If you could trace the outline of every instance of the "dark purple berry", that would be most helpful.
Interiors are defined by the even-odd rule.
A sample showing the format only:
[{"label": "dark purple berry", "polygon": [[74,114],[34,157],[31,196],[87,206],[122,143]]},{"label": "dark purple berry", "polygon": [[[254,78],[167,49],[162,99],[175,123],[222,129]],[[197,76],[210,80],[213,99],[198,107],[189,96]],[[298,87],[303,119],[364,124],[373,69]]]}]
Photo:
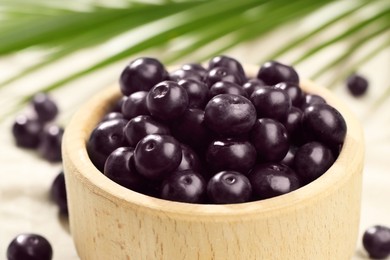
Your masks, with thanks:
[{"label": "dark purple berry", "polygon": [[164,67],[157,59],[145,57],[146,58],[139,58],[131,62],[123,71],[120,76],[120,88],[124,96],[128,96],[133,93],[139,91],[149,91],[153,86],[167,78],[167,73]]},{"label": "dark purple berry", "polygon": [[280,162],[282,164],[286,165],[291,168],[295,167],[294,166],[294,160],[296,152],[298,148],[292,145],[290,145],[290,147],[286,155]]},{"label": "dark purple berry", "polygon": [[261,88],[252,93],[250,99],[256,109],[257,115],[260,119],[261,117],[272,118],[281,121],[285,120],[289,111],[291,107],[291,100],[287,93],[281,89],[269,88]]},{"label": "dark purple berry", "polygon": [[209,146],[207,150],[206,157],[206,162],[213,172],[218,172],[224,170],[228,170],[237,171],[241,173],[246,174],[254,166],[257,157],[256,150],[250,142],[246,141],[242,141],[231,139],[214,140]]},{"label": "dark purple berry", "polygon": [[50,194],[52,199],[57,205],[61,214],[68,214],[67,196],[65,182],[64,173],[61,171],[55,178],[51,186]]},{"label": "dark purple berry", "polygon": [[297,73],[294,69],[293,67],[280,63],[276,61],[268,61],[262,65],[258,73],[257,78],[261,80],[268,85],[275,85],[281,82],[284,82],[299,83],[299,77]]},{"label": "dark purple berry", "polygon": [[46,238],[40,235],[36,234],[20,234],[14,238],[9,245],[7,249],[7,259],[10,260],[51,260],[53,255],[53,251],[51,245]]},{"label": "dark purple berry", "polygon": [[287,153],[289,148],[289,141],[286,129],[281,123],[272,119],[267,118],[263,118],[257,120],[251,132],[251,142],[255,147],[260,160],[268,162],[277,162],[283,159]]},{"label": "dark purple berry", "polygon": [[188,146],[183,144],[181,144],[182,152],[182,159],[176,171],[192,170],[196,172],[201,172],[202,168],[202,165],[200,160],[198,156],[195,151]]},{"label": "dark purple berry", "polygon": [[61,146],[62,138],[64,130],[63,128],[57,125],[53,124],[54,125],[48,125],[44,128],[40,138],[40,142],[38,147],[38,151],[43,158],[51,162],[58,162],[62,160],[61,150]]},{"label": "dark purple berry", "polygon": [[288,193],[299,188],[300,184],[298,177],[292,169],[285,165],[277,163],[265,163],[256,165],[252,170],[249,177],[255,197],[259,199],[265,199]]},{"label": "dark purple berry", "polygon": [[170,135],[170,130],[167,126],[162,123],[155,120],[150,116],[144,115],[139,116],[135,117],[128,122],[124,128],[124,133],[127,140],[130,146],[135,147],[140,140],[150,134]]},{"label": "dark purple berry", "polygon": [[247,93],[248,97],[249,97],[257,90],[261,88],[267,88],[270,86],[266,86],[264,82],[258,79],[251,79],[242,85],[242,87]]},{"label": "dark purple berry", "polygon": [[298,149],[295,154],[294,161],[294,168],[296,172],[304,182],[308,183],[316,179],[326,172],[332,165],[335,160],[331,150],[322,144],[318,142],[310,142],[305,144]]},{"label": "dark purple berry", "polygon": [[184,113],[188,106],[189,102],[188,95],[185,89],[175,82],[171,81],[163,81],[152,88],[148,93],[146,101],[147,107],[151,115],[156,118],[163,121],[171,121],[179,117]]},{"label": "dark purple berry", "polygon": [[286,120],[283,123],[290,137],[290,139],[292,139],[298,135],[302,130],[301,125],[303,113],[302,112],[299,108],[295,107],[291,107],[289,111],[288,112]]},{"label": "dark purple berry", "polygon": [[39,93],[33,96],[32,103],[33,107],[37,115],[39,121],[43,122],[47,122],[52,120],[57,116],[58,112],[58,107],[54,101],[48,94],[43,93]]},{"label": "dark purple berry", "polygon": [[188,95],[189,103],[188,107],[193,108],[204,109],[205,106],[208,101],[209,97],[209,89],[207,85],[206,85],[202,82],[194,80],[188,79],[184,80],[179,80],[178,84],[185,89]]},{"label": "dark purple berry", "polygon": [[230,94],[220,94],[211,99],[206,106],[205,111],[205,122],[208,127],[215,132],[223,136],[238,136],[249,132],[252,128],[256,120],[256,112],[255,108],[251,102],[243,96]]},{"label": "dark purple berry", "polygon": [[235,83],[240,85],[242,83],[240,77],[236,74],[225,67],[215,67],[208,71],[208,72],[205,78],[205,83],[206,83],[208,87],[210,87],[214,84],[219,81],[226,81]]},{"label": "dark purple berry", "polygon": [[301,107],[300,107],[302,111],[308,107],[314,104],[325,104],[326,102],[326,100],[322,97],[318,95],[314,94],[304,94],[304,98],[303,96]]},{"label": "dark purple berry", "polygon": [[177,82],[184,79],[188,79],[195,80],[201,82],[202,80],[202,75],[197,72],[193,70],[177,69],[169,74],[169,79]]},{"label": "dark purple berry", "polygon": [[315,104],[306,108],[303,113],[302,124],[304,131],[309,133],[315,140],[331,145],[337,145],[343,143],[346,135],[347,129],[346,123],[343,117],[338,110],[331,106],[327,104]]},{"label": "dark purple berry", "polygon": [[148,179],[153,180],[162,180],[178,167],[182,159],[182,150],[180,144],[176,139],[171,136],[167,135],[163,135],[151,134],[153,135],[148,135],[141,140],[140,140],[135,149],[134,153],[134,157],[135,165],[137,172]]},{"label": "dark purple berry", "polygon": [[202,65],[195,63],[187,63],[189,64],[185,64],[180,67],[184,70],[190,70],[194,71],[200,75],[202,79],[202,81],[205,77],[207,73],[207,71]]},{"label": "dark purple berry", "polygon": [[149,115],[149,111],[146,104],[146,98],[148,94],[148,92],[144,91],[138,91],[131,94],[123,101],[121,111],[124,117],[125,118],[129,120],[137,116],[142,115]]},{"label": "dark purple berry", "polygon": [[144,191],[146,186],[146,180],[140,175],[136,172],[134,161],[134,149],[130,147],[119,147],[112,152],[108,157],[105,163],[104,168],[104,174],[110,179],[116,183],[125,187],[131,189],[135,191]]},{"label": "dark purple berry", "polygon": [[125,101],[128,97],[129,96],[121,96],[121,98],[120,98],[115,102],[111,111],[112,112],[120,112],[121,114],[122,110],[122,106]]},{"label": "dark purple berry", "polygon": [[245,97],[248,98],[248,96],[245,90],[239,85],[233,82],[223,81],[218,81],[211,86],[210,91],[210,95],[209,93],[210,98],[220,94],[229,94],[240,95]]},{"label": "dark purple berry", "polygon": [[205,195],[206,185],[205,181],[201,175],[195,171],[191,170],[186,170],[184,171],[177,171],[171,174],[163,181],[161,191],[161,198],[168,200],[181,202],[194,203],[199,203],[203,200]]},{"label": "dark purple berry", "polygon": [[240,173],[235,171],[221,171],[213,176],[209,181],[207,187],[207,194],[209,199],[212,203],[219,204],[228,204],[248,202],[251,197],[252,193],[252,188],[250,183],[247,177]]},{"label": "dark purple berry", "polygon": [[114,119],[124,119],[124,117],[122,113],[118,112],[111,112],[107,114],[102,118],[101,122],[106,121],[107,121]]},{"label": "dark purple berry", "polygon": [[274,86],[274,88],[283,90],[284,91],[287,93],[291,100],[292,105],[296,107],[299,107],[301,104],[304,97],[304,94],[302,90],[298,84],[296,83],[285,82],[281,82]]},{"label": "dark purple berry", "polygon": [[18,115],[15,120],[12,127],[12,132],[16,145],[23,148],[35,148],[38,146],[40,139],[40,135],[42,131],[42,124],[38,121],[29,117],[26,115]]},{"label": "dark purple berry", "polygon": [[216,67],[224,67],[228,69],[239,77],[240,80],[239,85],[243,84],[246,80],[246,76],[243,68],[240,62],[239,62],[235,59],[231,57],[220,55],[221,56],[216,56],[211,59],[208,66],[209,70]]},{"label": "dark purple berry", "polygon": [[369,84],[366,78],[365,78],[360,75],[356,74],[352,74],[352,75],[348,77],[346,84],[349,91],[353,96],[358,97],[362,96],[363,95],[367,92],[368,86]]},{"label": "dark purple berry", "polygon": [[203,150],[208,144],[211,137],[209,131],[206,126],[204,119],[204,111],[199,109],[188,109],[181,117],[172,124],[172,130],[176,138],[182,142],[190,146],[196,150]]},{"label": "dark purple berry", "polygon": [[365,249],[368,253],[370,258],[377,259],[383,259],[387,258],[390,254],[390,228],[385,226],[377,225],[369,228],[364,232],[363,237],[363,245]]},{"label": "dark purple berry", "polygon": [[103,172],[106,159],[115,149],[119,147],[128,146],[127,142],[124,135],[124,128],[128,121],[123,119],[115,119],[100,123],[92,132],[89,139],[87,143],[87,151],[90,158],[93,164],[102,172]]}]

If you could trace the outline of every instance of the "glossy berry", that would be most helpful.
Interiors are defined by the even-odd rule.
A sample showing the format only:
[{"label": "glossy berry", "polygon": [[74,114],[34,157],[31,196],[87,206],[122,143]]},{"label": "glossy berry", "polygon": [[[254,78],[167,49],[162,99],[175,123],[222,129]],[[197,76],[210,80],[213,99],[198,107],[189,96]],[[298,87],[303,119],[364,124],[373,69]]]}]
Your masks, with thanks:
[{"label": "glossy berry", "polygon": [[171,136],[167,135],[160,135],[155,134],[151,135],[148,135],[141,140],[137,145],[134,152],[134,160],[136,169],[139,174],[151,180],[161,180],[165,178],[169,174],[178,167],[182,159],[182,150],[180,144],[176,139]]},{"label": "glossy berry", "polygon": [[368,83],[367,79],[360,75],[356,74],[351,74],[353,75],[349,76],[346,82],[347,87],[349,91],[353,96],[358,97],[363,96],[367,91],[369,83]]},{"label": "glossy berry", "polygon": [[14,238],[9,245],[7,249],[7,259],[10,260],[51,260],[53,255],[53,251],[51,245],[46,238],[40,235],[36,234],[20,234]]},{"label": "glossy berry", "polygon": [[207,192],[209,200],[213,203],[218,204],[226,204],[241,203],[249,201],[252,194],[252,188],[250,183],[247,177],[240,173],[235,171],[221,171],[213,176],[209,181],[207,185]]},{"label": "glossy berry", "polygon": [[134,149],[130,147],[119,147],[112,152],[108,157],[105,163],[103,173],[110,179],[116,183],[125,187],[131,189],[135,191],[144,191],[146,184],[146,180],[140,175],[136,171],[134,163]]},{"label": "glossy berry", "polygon": [[152,58],[145,57],[143,58],[139,58],[131,62],[121,73],[119,82],[121,91],[122,91],[123,95],[128,96],[133,93],[139,91],[149,91],[153,86],[167,78],[167,73],[163,65],[156,59]]},{"label": "glossy berry", "polygon": [[209,97],[209,89],[207,85],[206,85],[202,82],[194,80],[188,79],[184,79],[186,80],[182,80],[178,81],[178,84],[185,89],[188,95],[189,103],[188,107],[193,108],[204,109],[205,106],[208,101]]},{"label": "glossy berry", "polygon": [[101,122],[106,121],[108,121],[114,119],[124,119],[123,114],[118,112],[111,112],[107,114],[102,118]]},{"label": "glossy berry", "polygon": [[305,144],[298,149],[295,154],[294,163],[294,168],[297,174],[307,183],[312,181],[316,179],[326,172],[334,162],[335,160],[331,150],[322,144],[318,142],[310,142]]},{"label": "glossy berry", "polygon": [[205,111],[205,122],[208,127],[215,132],[223,136],[238,136],[249,132],[252,128],[256,119],[256,112],[255,108],[251,102],[243,96],[230,94],[220,94],[211,99],[206,106]]},{"label": "glossy berry", "polygon": [[277,163],[265,163],[263,164],[259,164],[254,167],[249,176],[249,177],[255,197],[259,199],[265,199],[288,193],[299,188],[300,186],[299,178],[292,169],[285,165]]},{"label": "glossy berry", "polygon": [[257,114],[259,118],[265,117],[275,119],[279,121],[285,120],[287,116],[288,112],[291,107],[291,100],[287,93],[281,89],[269,88],[261,88],[252,93],[250,99],[256,109]]},{"label": "glossy berry", "polygon": [[102,118],[101,122],[106,121],[107,121],[114,119],[124,119],[124,117],[122,113],[118,112],[111,112],[107,114]]},{"label": "glossy berry", "polygon": [[181,143],[182,155],[182,159],[179,165],[176,170],[177,171],[192,170],[200,173],[202,169],[202,164],[197,154],[193,149],[186,145],[182,144]]},{"label": "glossy berry", "polygon": [[231,139],[214,140],[209,146],[206,153],[206,161],[208,165],[214,172],[218,172],[224,170],[228,170],[237,171],[241,173],[245,174],[254,166],[257,157],[256,150],[250,142],[246,141],[242,141]]},{"label": "glossy berry", "polygon": [[117,112],[121,113],[122,111],[122,106],[124,102],[128,97],[129,96],[120,96],[122,97],[118,99],[114,104],[112,110],[111,108],[111,112]]},{"label": "glossy berry", "polygon": [[193,63],[187,63],[189,64],[185,64],[180,67],[184,70],[189,70],[193,71],[197,73],[201,76],[202,80],[204,79],[207,73],[207,71],[201,64]]},{"label": "glossy berry", "polygon": [[364,232],[363,237],[363,245],[365,249],[368,253],[370,258],[375,259],[383,259],[387,258],[390,254],[390,228],[385,226],[377,225],[369,228]]},{"label": "glossy berry", "polygon": [[304,131],[312,135],[315,140],[331,145],[337,145],[343,143],[346,135],[347,128],[346,123],[343,117],[338,110],[331,106],[327,104],[315,104],[306,108],[303,113],[302,124]]},{"label": "glossy berry", "polygon": [[171,81],[175,81],[177,82],[184,79],[188,79],[195,80],[201,82],[202,80],[202,76],[197,71],[193,70],[177,69],[169,74],[169,78]]},{"label": "glossy berry", "polygon": [[215,67],[208,71],[208,72],[204,80],[208,87],[210,87],[214,84],[219,81],[226,81],[235,83],[240,85],[242,83],[240,77],[236,74],[227,68],[225,67]]},{"label": "glossy berry", "polygon": [[206,185],[204,178],[200,174],[195,171],[191,170],[186,170],[184,171],[177,171],[171,174],[163,181],[161,189],[161,198],[168,200],[181,202],[194,203],[199,203],[203,200],[205,195]]},{"label": "glossy berry", "polygon": [[297,73],[294,69],[293,67],[286,65],[276,61],[268,61],[262,65],[257,75],[257,78],[261,80],[268,85],[275,85],[281,82],[284,82],[299,83],[299,77]]},{"label": "glossy berry", "polygon": [[147,96],[146,101],[147,107],[151,115],[157,119],[164,121],[171,121],[181,116],[187,108],[189,103],[188,95],[185,89],[175,82],[171,81],[163,81],[152,88],[149,92]]},{"label": "glossy berry", "polygon": [[148,94],[148,92],[144,91],[138,91],[131,94],[123,101],[121,111],[124,117],[125,118],[129,120],[137,116],[142,115],[149,115],[149,111],[146,104],[146,98]]},{"label": "glossy berry", "polygon": [[284,91],[285,91],[290,98],[293,106],[298,107],[300,106],[304,97],[304,94],[302,90],[298,84],[296,83],[285,82],[281,82],[274,86],[274,88],[283,90]]},{"label": "glossy berry", "polygon": [[289,136],[291,137],[290,139],[297,137],[302,130],[302,125],[301,125],[303,113],[299,108],[295,107],[291,107],[289,111],[288,112],[286,120],[283,123],[287,131]]},{"label": "glossy berry", "polygon": [[41,135],[39,144],[38,149],[39,154],[45,159],[51,162],[58,162],[62,160],[61,149],[62,138],[64,130],[63,128],[57,125],[53,124],[51,125],[47,125],[44,129]]},{"label": "glossy berry", "polygon": [[123,119],[115,119],[100,123],[92,132],[89,139],[87,143],[87,151],[90,158],[92,162],[99,170],[103,172],[106,159],[115,149],[119,147],[128,146],[127,142],[124,135],[124,128],[128,121]]},{"label": "glossy berry", "polygon": [[141,115],[131,119],[124,128],[124,133],[127,141],[131,147],[135,147],[140,140],[146,136],[150,134],[154,134],[169,135],[171,130],[164,124],[154,119],[150,116],[145,115]]},{"label": "glossy berry", "polygon": [[39,93],[33,96],[32,103],[33,107],[37,115],[38,120],[42,122],[47,122],[52,120],[57,116],[58,112],[58,107],[56,103],[54,101],[48,94],[43,93]]},{"label": "glossy berry", "polygon": [[322,97],[318,95],[314,94],[304,94],[302,101],[302,103],[300,107],[302,111],[308,107],[314,104],[325,104],[326,102],[326,100]]},{"label": "glossy berry", "polygon": [[211,137],[210,131],[206,126],[204,118],[204,111],[199,109],[188,109],[183,115],[172,124],[172,130],[176,138],[182,142],[192,147],[197,150],[203,150],[208,144]]},{"label": "glossy berry", "polygon": [[286,129],[281,123],[272,119],[266,118],[262,118],[257,120],[251,132],[251,141],[255,148],[260,159],[260,160],[268,162],[277,162],[283,159],[287,153],[289,148],[289,141]]},{"label": "glossy berry", "polygon": [[294,160],[296,152],[298,148],[296,146],[290,145],[290,147],[287,153],[284,158],[280,161],[280,163],[285,165],[291,168],[295,167],[294,166]]},{"label": "glossy berry", "polygon": [[209,62],[208,66],[209,70],[216,67],[224,67],[228,69],[239,77],[240,80],[239,85],[243,84],[246,80],[246,78],[244,70],[240,62],[239,62],[235,59],[231,57],[223,55],[213,57]]},{"label": "glossy berry", "polygon": [[264,82],[258,79],[251,79],[249,80],[241,86],[247,93],[248,97],[250,97],[256,90],[262,88],[266,88],[270,86],[266,86]]},{"label": "glossy berry", "polygon": [[23,148],[35,148],[38,146],[40,139],[40,135],[43,127],[41,123],[35,119],[30,118],[26,115],[18,115],[15,120],[12,127],[12,132],[16,145]]},{"label": "glossy berry", "polygon": [[248,97],[247,93],[241,86],[237,84],[232,82],[223,81],[219,81],[215,83],[210,87],[210,95],[209,93],[210,98],[220,94],[230,94],[239,95],[243,96],[247,98]]},{"label": "glossy berry", "polygon": [[61,214],[68,214],[67,196],[65,182],[64,173],[60,172],[55,178],[51,186],[50,194],[52,199],[57,205]]}]

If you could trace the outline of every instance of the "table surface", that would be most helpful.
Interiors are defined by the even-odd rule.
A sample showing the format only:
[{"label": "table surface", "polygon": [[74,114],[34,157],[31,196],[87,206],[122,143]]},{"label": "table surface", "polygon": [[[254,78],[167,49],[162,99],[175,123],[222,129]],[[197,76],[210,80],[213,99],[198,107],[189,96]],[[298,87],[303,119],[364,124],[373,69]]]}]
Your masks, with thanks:
[{"label": "table surface", "polygon": [[[57,206],[49,199],[49,191],[53,180],[62,168],[60,163],[49,163],[43,160],[34,152],[21,149],[15,146],[11,133],[11,126],[15,115],[12,115],[0,123],[0,259],[4,258],[8,244],[17,234],[25,232],[32,232],[44,235],[51,242],[54,252],[54,259],[74,260],[78,258],[73,245],[66,217],[59,216]],[[389,85],[390,79],[390,54],[387,50],[360,68],[359,72],[366,76],[371,84],[367,95],[361,98],[353,98],[346,90],[345,85],[341,82],[334,91],[350,108],[361,122],[365,132],[366,154],[364,170],[360,233],[354,260],[367,259],[367,255],[362,248],[361,241],[362,234],[367,227],[378,224],[390,226],[390,207],[388,201],[390,194],[390,161],[388,157],[390,153],[390,103],[386,102],[376,110],[371,109],[375,101]],[[79,53],[59,63],[22,78],[16,82],[0,90],[0,105],[5,106],[13,103],[15,98],[41,84],[45,84],[54,80],[59,75],[63,75],[84,66],[96,58],[109,53],[106,46],[100,46],[95,48]],[[58,102],[61,112],[57,122],[65,126],[71,116],[80,105],[87,100],[90,95],[116,81],[126,62],[122,62],[83,79],[67,85],[67,87],[52,93],[53,98]],[[254,50],[261,50],[270,46],[286,33],[287,28],[272,35],[267,40],[257,41],[242,45],[225,53],[247,63],[256,63],[261,55],[253,55]],[[41,56],[41,51],[29,51],[0,59],[0,78],[6,78],[19,70],[34,59]],[[328,52],[296,67],[302,77],[306,77],[316,64],[320,64],[332,53]],[[157,53],[145,53],[150,57]],[[318,83],[325,82],[325,78]],[[288,56],[283,59],[288,60]]]}]

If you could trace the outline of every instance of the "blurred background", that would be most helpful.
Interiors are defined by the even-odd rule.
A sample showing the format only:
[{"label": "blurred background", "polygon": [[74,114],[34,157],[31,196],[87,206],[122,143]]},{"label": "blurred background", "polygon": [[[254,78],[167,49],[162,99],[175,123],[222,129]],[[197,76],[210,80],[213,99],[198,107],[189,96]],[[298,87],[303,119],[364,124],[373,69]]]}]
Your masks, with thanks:
[{"label": "blurred background", "polygon": [[[371,1],[367,0],[338,1],[318,0],[272,0],[209,1],[203,0],[176,1],[86,0],[0,0],[0,162],[0,258],[4,257],[9,242],[19,233],[32,232],[44,235],[52,244],[54,251],[54,259],[78,259],[69,232],[66,217],[58,213],[58,208],[50,199],[49,191],[53,181],[62,168],[60,163],[47,162],[34,152],[16,147],[12,136],[11,129],[16,116],[25,110],[31,97],[37,92],[48,92],[58,104],[60,112],[55,122],[64,127],[78,107],[88,100],[91,95],[112,84],[117,84],[120,73],[131,60],[143,56],[156,57],[169,67],[190,62],[206,63],[211,57],[222,54],[235,58],[244,64],[260,65],[268,60],[274,59],[294,66],[302,78],[308,78],[336,93],[350,108],[360,120],[365,130],[366,149],[360,234],[370,226],[378,224],[390,226],[390,207],[387,200],[390,196],[390,162],[388,158],[390,151],[390,101],[390,1],[384,0]],[[361,97],[353,97],[346,87],[346,79],[354,72],[368,79],[369,84],[368,91]],[[362,248],[360,235],[354,259],[367,259],[367,254]]]}]

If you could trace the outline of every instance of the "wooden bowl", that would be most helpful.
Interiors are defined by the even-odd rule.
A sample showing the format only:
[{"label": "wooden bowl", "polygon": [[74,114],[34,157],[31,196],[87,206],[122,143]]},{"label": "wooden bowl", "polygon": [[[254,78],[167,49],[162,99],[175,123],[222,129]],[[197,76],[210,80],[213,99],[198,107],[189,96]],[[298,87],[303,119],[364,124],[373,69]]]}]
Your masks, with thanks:
[{"label": "wooden bowl", "polygon": [[95,168],[87,155],[86,143],[92,130],[120,96],[119,87],[115,86],[108,88],[95,96],[76,113],[66,129],[63,142],[63,160],[68,200],[70,228],[77,251],[81,259],[102,260],[113,259],[151,260],[156,259],[172,260],[213,259],[227,260],[274,259],[280,260],[323,259],[351,259],[355,249],[359,226],[364,143],[361,125],[339,100],[325,89],[316,86],[312,82],[304,81],[301,86],[306,92],[319,94],[342,113],[347,123],[347,133],[344,145],[338,158],[331,168],[321,177],[309,184],[293,192],[266,200],[239,204],[217,205],[202,205],[173,202],[147,196],[127,189],[111,181]]}]

